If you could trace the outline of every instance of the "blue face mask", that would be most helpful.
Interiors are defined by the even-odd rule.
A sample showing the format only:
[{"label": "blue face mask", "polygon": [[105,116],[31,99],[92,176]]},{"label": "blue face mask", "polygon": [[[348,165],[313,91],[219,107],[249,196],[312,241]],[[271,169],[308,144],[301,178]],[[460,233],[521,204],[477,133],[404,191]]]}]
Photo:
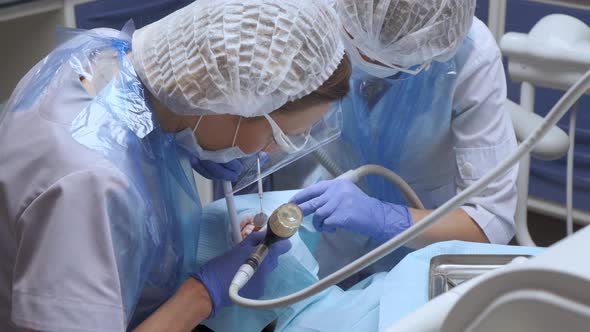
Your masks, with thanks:
[{"label": "blue face mask", "polygon": [[187,128],[179,132],[175,135],[176,143],[190,154],[200,160],[208,160],[217,163],[227,163],[233,160],[248,157],[254,155],[245,153],[237,146],[235,146],[235,142],[241,121],[241,117],[236,129],[231,147],[219,150],[212,151],[204,149],[198,144],[195,134],[194,134],[202,118],[200,118],[193,130]]}]

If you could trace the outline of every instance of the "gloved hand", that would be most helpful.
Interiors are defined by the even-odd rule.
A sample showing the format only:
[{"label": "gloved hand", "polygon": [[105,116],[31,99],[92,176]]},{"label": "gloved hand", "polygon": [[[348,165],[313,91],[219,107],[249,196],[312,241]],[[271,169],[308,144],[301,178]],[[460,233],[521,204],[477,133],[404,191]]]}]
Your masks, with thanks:
[{"label": "gloved hand", "polygon": [[336,228],[340,228],[367,236],[379,243],[387,241],[408,228],[412,225],[412,219],[407,207],[380,201],[367,195],[349,180],[341,179],[323,181],[313,185],[299,192],[290,201],[299,205],[305,216],[315,212],[313,219],[314,228],[319,231],[334,232]]},{"label": "gloved hand", "polygon": [[212,180],[216,180],[237,181],[239,177],[243,170],[243,164],[238,160],[233,160],[227,163],[221,164],[216,163],[208,160],[201,160],[195,157],[191,158],[191,164],[194,170],[196,171],[204,177]]},{"label": "gloved hand", "polygon": [[[265,232],[257,232],[252,234],[231,250],[211,260],[203,265],[199,272],[192,274],[192,276],[203,283],[209,294],[212,301],[212,311],[209,318],[213,317],[217,311],[231,304],[229,296],[229,287],[234,276],[238,269],[246,260],[254,250],[263,240],[265,236]],[[287,252],[291,247],[289,240],[282,240],[271,245],[267,256],[253,276],[240,292],[240,295],[249,298],[258,298],[263,294],[266,278],[268,274],[278,266],[278,257]]]}]

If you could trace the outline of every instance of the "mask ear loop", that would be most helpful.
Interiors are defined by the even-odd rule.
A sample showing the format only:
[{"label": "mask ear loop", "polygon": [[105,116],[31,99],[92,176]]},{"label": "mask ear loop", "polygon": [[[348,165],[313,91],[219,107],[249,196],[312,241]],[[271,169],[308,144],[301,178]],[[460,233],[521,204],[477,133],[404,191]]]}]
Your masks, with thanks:
[{"label": "mask ear loop", "polygon": [[[300,146],[295,145],[283,131],[270,115],[266,114],[264,116],[270,124],[273,131],[273,136],[275,141],[284,152],[291,153],[298,152],[302,150],[307,144],[310,138],[311,134],[311,127],[306,131],[305,138],[305,142]],[[278,138],[277,136],[275,133],[278,133]]]},{"label": "mask ear loop", "polygon": [[[234,147],[240,127],[242,119],[242,117],[240,117],[237,125],[236,130],[233,137],[232,143],[232,147]],[[193,135],[195,135],[197,129],[200,124],[203,117],[204,116],[200,115],[198,120],[195,126],[192,131]]]},{"label": "mask ear loop", "polygon": [[264,116],[269,123],[273,132],[273,136],[275,141],[283,151],[290,153],[291,152],[295,152],[300,150],[293,144],[274,120],[270,115],[266,114]]},{"label": "mask ear loop", "polygon": [[307,145],[311,137],[311,132],[312,128],[308,128],[305,133],[305,140],[303,144],[301,145],[301,149]]},{"label": "mask ear loop", "polygon": [[202,115],[200,116],[199,117],[199,118],[194,128],[193,129],[192,133],[193,133],[194,136],[199,125],[200,124],[203,117]]},{"label": "mask ear loop", "polygon": [[235,131],[232,143],[232,147],[236,146],[235,145],[235,144],[240,127],[242,119],[242,117],[239,117],[239,119],[236,129],[236,131]]}]

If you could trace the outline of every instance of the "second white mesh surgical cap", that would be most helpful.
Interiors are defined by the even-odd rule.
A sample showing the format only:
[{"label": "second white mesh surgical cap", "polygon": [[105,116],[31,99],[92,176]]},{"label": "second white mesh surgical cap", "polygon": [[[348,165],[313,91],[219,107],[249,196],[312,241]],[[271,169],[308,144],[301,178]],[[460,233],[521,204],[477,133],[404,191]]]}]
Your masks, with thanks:
[{"label": "second white mesh surgical cap", "polygon": [[462,44],[472,24],[475,8],[475,0],[337,0],[337,9],[344,29],[343,38],[352,38],[351,42],[362,52],[366,55],[385,64],[408,68],[412,66],[422,64],[432,60],[445,61],[451,58]]},{"label": "second white mesh surgical cap", "polygon": [[279,108],[289,101],[293,101],[309,94],[318,88],[330,77],[341,62],[344,52],[337,24],[337,15],[334,9],[320,1],[312,0],[284,0],[278,1],[244,0],[203,1],[199,0],[162,19],[135,32],[133,36],[131,61],[142,82],[159,101],[173,112],[184,115],[215,113],[237,114],[248,117],[266,114]]}]

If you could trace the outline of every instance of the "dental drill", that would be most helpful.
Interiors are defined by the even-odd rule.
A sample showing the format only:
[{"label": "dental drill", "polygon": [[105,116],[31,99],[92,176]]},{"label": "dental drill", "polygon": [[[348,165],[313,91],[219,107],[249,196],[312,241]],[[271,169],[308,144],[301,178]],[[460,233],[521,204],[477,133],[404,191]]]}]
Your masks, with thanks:
[{"label": "dental drill", "polygon": [[265,258],[271,245],[278,241],[287,239],[296,233],[303,220],[303,213],[297,205],[291,203],[287,203],[280,206],[272,213],[268,221],[266,237],[263,241],[248,258],[245,263],[241,266],[231,282],[230,289],[230,294],[232,291],[236,293],[249,281]]}]

